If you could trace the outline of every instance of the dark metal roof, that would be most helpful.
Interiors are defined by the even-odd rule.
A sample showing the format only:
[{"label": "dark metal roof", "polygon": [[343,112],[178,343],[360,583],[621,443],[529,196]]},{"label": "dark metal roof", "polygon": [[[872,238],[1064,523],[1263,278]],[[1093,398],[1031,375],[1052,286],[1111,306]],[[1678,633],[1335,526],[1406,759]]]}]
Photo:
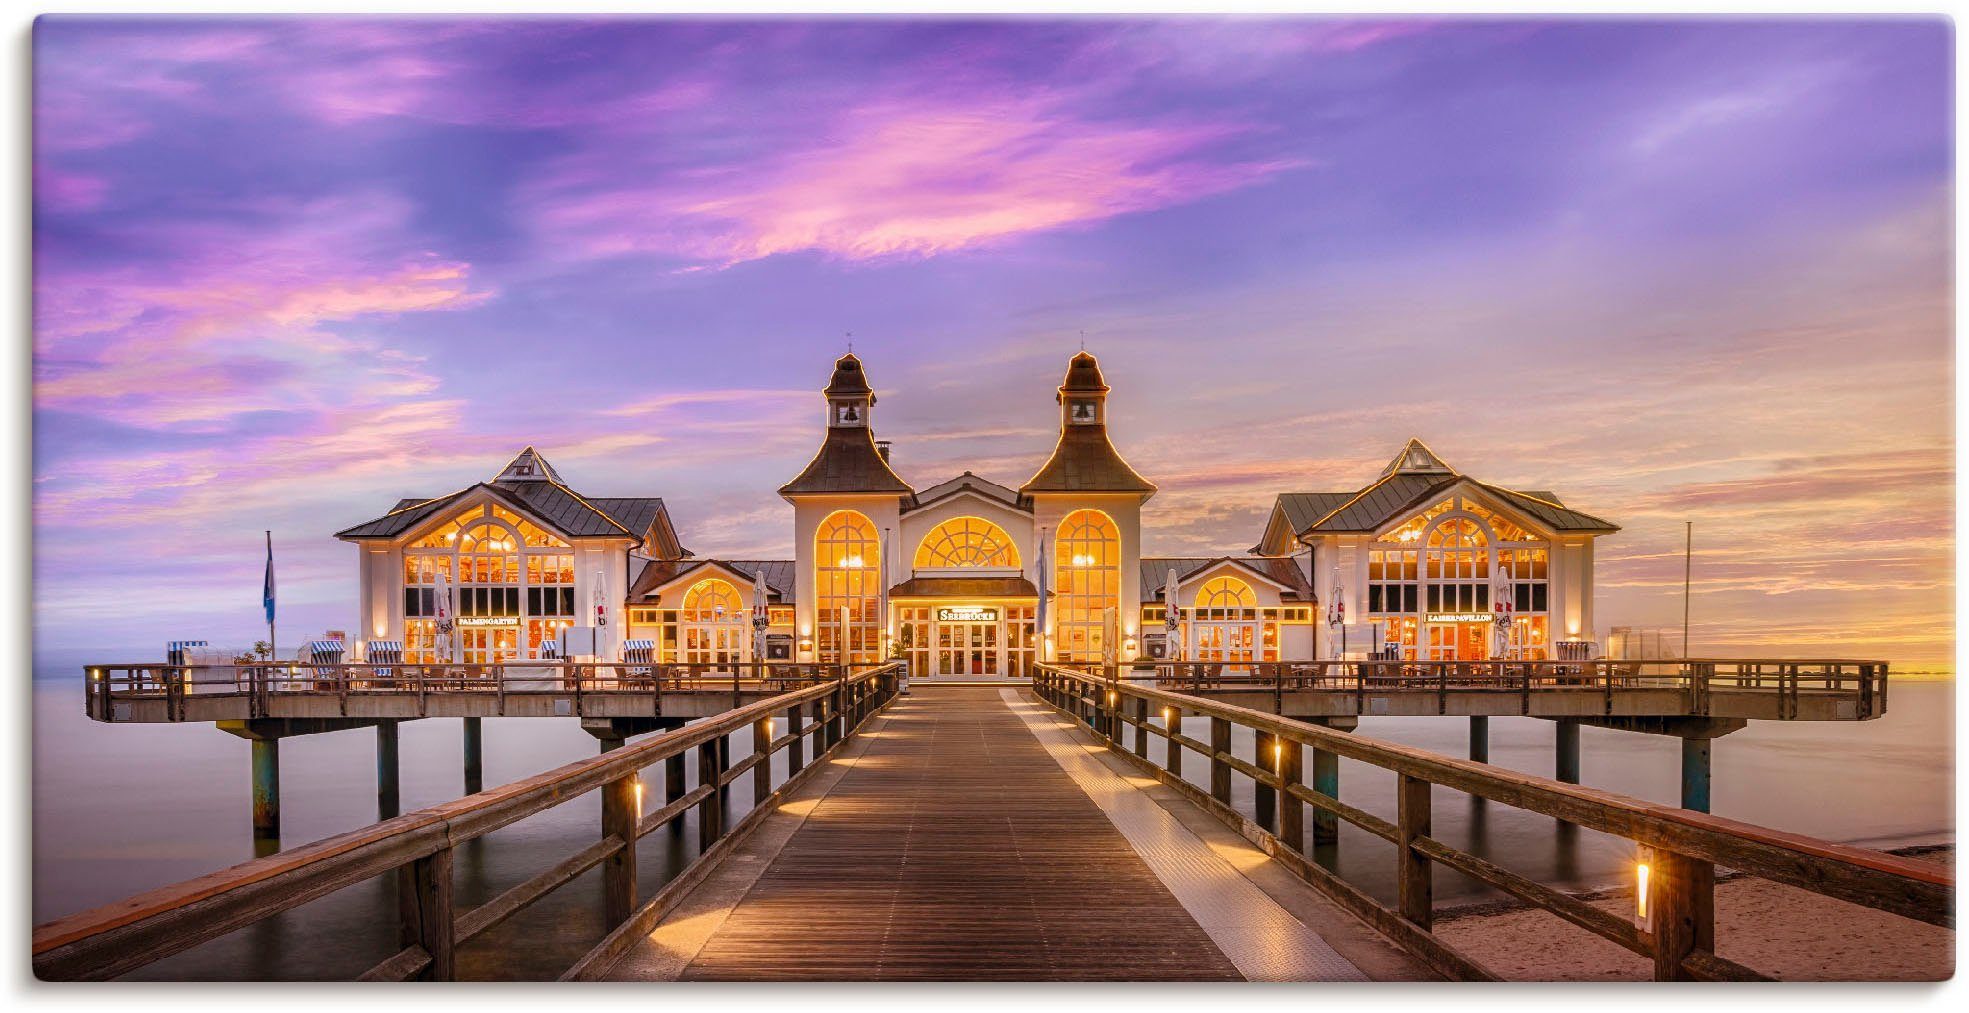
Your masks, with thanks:
[{"label": "dark metal roof", "polygon": [[[684,575],[708,565],[720,566],[745,576],[748,581],[756,575],[762,575],[768,588],[770,604],[791,604],[794,600],[794,560],[748,560],[694,559],[690,560],[653,560],[635,577],[628,596],[631,603],[644,602],[661,587]],[[741,594],[749,603],[750,587],[740,587]]]},{"label": "dark metal roof", "polygon": [[[565,538],[622,536],[642,542],[654,523],[669,524],[661,497],[622,497],[587,499],[556,480],[551,466],[530,447],[502,470],[500,478],[488,483],[479,483],[448,495],[427,499],[401,499],[387,514],[339,532],[335,537],[348,540],[396,537],[416,527],[481,488]],[[527,464],[525,477],[512,477],[518,464]]]},{"label": "dark metal roof", "polygon": [[777,491],[782,495],[829,493],[875,493],[908,496],[912,491],[881,457],[868,427],[828,427],[822,446],[800,475]]},{"label": "dark metal roof", "polygon": [[890,588],[890,597],[919,597],[1036,598],[1038,591],[1031,581],[1022,577],[913,577]]},{"label": "dark metal roof", "polygon": [[836,361],[834,371],[823,393],[828,396],[846,396],[872,393],[872,388],[868,384],[860,360],[850,352]]},{"label": "dark metal roof", "polygon": [[913,510],[927,507],[949,496],[968,490],[998,501],[1009,507],[1030,512],[1030,504],[1023,501],[1017,490],[984,479],[966,470],[960,476],[916,492],[916,502],[908,509]]},{"label": "dark metal roof", "polygon": [[1152,494],[1157,487],[1134,471],[1117,452],[1109,441],[1104,425],[1065,425],[1058,442],[1047,462],[1018,490],[1022,494],[1057,492],[1114,492]]},{"label": "dark metal roof", "polygon": [[1139,593],[1142,603],[1158,601],[1170,570],[1175,569],[1179,582],[1222,562],[1229,562],[1256,573],[1290,589],[1281,596],[1310,602],[1317,598],[1310,582],[1300,570],[1293,559],[1286,557],[1220,556],[1216,557],[1141,557]]},{"label": "dark metal roof", "polygon": [[1356,492],[1289,493],[1278,496],[1274,513],[1282,513],[1294,534],[1372,532],[1445,494],[1456,485],[1466,481],[1552,531],[1610,533],[1619,530],[1618,526],[1597,517],[1565,507],[1552,491],[1517,491],[1477,481],[1443,465],[1417,441],[1412,440],[1378,480]]},{"label": "dark metal roof", "polygon": [[1083,350],[1071,358],[1064,381],[1060,389],[1061,393],[1074,392],[1087,392],[1092,393],[1105,392],[1110,389],[1105,383],[1096,359],[1093,355]]}]

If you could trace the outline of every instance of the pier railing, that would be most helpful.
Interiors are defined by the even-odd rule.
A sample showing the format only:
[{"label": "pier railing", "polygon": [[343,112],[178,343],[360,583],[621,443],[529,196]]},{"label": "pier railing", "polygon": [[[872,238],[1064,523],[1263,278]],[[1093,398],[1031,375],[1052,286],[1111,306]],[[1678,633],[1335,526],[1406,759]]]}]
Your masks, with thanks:
[{"label": "pier railing", "polygon": [[[1044,701],[1088,726],[1123,756],[1243,833],[1329,897],[1451,978],[1483,978],[1495,975],[1433,934],[1433,868],[1439,864],[1532,904],[1651,960],[1656,979],[1754,980],[1763,976],[1715,953],[1713,885],[1717,866],[1931,924],[1953,928],[1953,871],[1942,866],[1829,842],[1383,742],[1208,699],[1128,681],[1117,669],[1101,674],[1042,663],[1035,671],[1034,690]],[[1431,794],[1439,786],[1632,841],[1647,868],[1645,922],[1621,917],[1431,837]],[[1341,820],[1396,846],[1397,904],[1390,908],[1308,857],[1304,818],[1307,805],[1314,808],[1315,838],[1331,838]],[[1328,758],[1344,757],[1391,771],[1397,775],[1397,819],[1385,819],[1303,784],[1304,747]],[[1256,821],[1232,808],[1232,775],[1248,776],[1255,786]],[[1209,790],[1191,784],[1181,775],[1184,749],[1200,753],[1209,765]],[[1257,750],[1249,760],[1232,754],[1232,726],[1254,730]],[[1207,719],[1208,741],[1183,733],[1188,718]],[[1166,743],[1160,764],[1151,757],[1151,736]]]},{"label": "pier railing", "polygon": [[186,699],[245,699],[250,717],[267,717],[271,698],[287,695],[340,698],[426,696],[435,693],[474,693],[499,698],[531,694],[574,695],[575,715],[580,717],[579,697],[589,694],[672,692],[729,692],[733,694],[782,692],[841,679],[848,665],[776,662],[712,663],[645,663],[552,661],[473,664],[399,664],[357,663],[314,664],[288,661],[230,665],[178,665],[147,663],[90,665],[85,670],[85,704],[89,717],[106,722],[119,720],[116,701],[163,700],[169,720],[184,720]]},{"label": "pier railing", "polygon": [[[612,932],[563,977],[572,978],[608,966],[759,824],[781,798],[899,691],[900,664],[863,667],[539,775],[35,927],[32,964],[42,980],[111,979],[379,875],[395,876],[400,950],[362,975],[367,980],[454,979],[458,948],[593,868],[601,865],[605,915]],[[453,903],[453,851],[460,845],[598,790],[603,800],[599,840],[477,907],[458,912]],[[635,842],[694,810],[698,816],[700,855],[664,887],[638,907]],[[699,784],[644,812],[641,771],[655,763],[680,767],[694,753]],[[746,776],[752,778],[754,807],[734,824],[725,811],[728,786]],[[720,742],[749,727],[753,752],[729,764]],[[773,786],[771,756],[787,752],[787,780]],[[681,775],[666,780],[683,787]]]},{"label": "pier railing", "polygon": [[1712,692],[1748,691],[1773,693],[1784,716],[1795,716],[1800,698],[1828,698],[1852,702],[1857,719],[1874,718],[1885,711],[1889,668],[1885,662],[1865,660],[1675,659],[1643,660],[1600,659],[1588,661],[1418,661],[1340,660],[1301,662],[1132,662],[1122,666],[1123,678],[1151,681],[1158,688],[1196,692],[1238,690],[1355,694],[1358,713],[1366,713],[1366,696],[1378,693],[1455,692],[1487,691],[1501,694],[1563,691],[1613,693],[1625,690],[1670,689],[1686,694],[1690,713],[1704,714]]}]

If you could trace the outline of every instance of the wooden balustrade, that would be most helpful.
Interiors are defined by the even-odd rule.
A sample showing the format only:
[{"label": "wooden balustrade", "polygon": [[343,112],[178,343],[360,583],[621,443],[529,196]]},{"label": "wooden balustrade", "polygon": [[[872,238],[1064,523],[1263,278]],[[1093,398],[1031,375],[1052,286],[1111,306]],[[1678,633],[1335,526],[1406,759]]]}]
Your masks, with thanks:
[{"label": "wooden balustrade", "polygon": [[[1532,904],[1652,960],[1657,979],[1758,979],[1761,974],[1714,954],[1713,871],[1721,867],[1931,924],[1953,928],[1953,871],[1947,867],[1825,841],[1362,737],[1237,706],[1128,681],[1116,668],[1098,674],[1043,663],[1035,669],[1034,690],[1048,704],[1085,724],[1121,755],[1252,839],[1323,893],[1449,977],[1483,979],[1495,975],[1433,935],[1432,867],[1442,865]],[[1429,793],[1437,785],[1632,841],[1648,865],[1648,924],[1638,924],[1432,838]],[[1391,909],[1306,856],[1297,805],[1343,820],[1397,847],[1397,903]],[[1297,757],[1303,747],[1381,767],[1397,775],[1396,819],[1392,822],[1303,785]],[[1289,822],[1277,835],[1230,806],[1233,774],[1243,775],[1296,804],[1279,812]],[[1728,673],[1734,678],[1770,678],[1795,687],[1801,679],[1845,676],[1790,667],[1873,663],[1745,663],[1716,661],[1701,665],[1749,665]],[[1246,761],[1230,750],[1233,725],[1287,744],[1273,770]],[[1147,714],[1208,718],[1209,743],[1152,723]],[[1185,747],[1210,759],[1208,790],[1183,780],[1176,759]],[[1124,746],[1124,727],[1167,739],[1169,760],[1158,766],[1149,750]]]},{"label": "wooden balustrade", "polygon": [[245,698],[253,704],[251,716],[266,716],[271,698],[288,695],[349,699],[367,696],[425,696],[435,693],[473,693],[499,696],[534,694],[574,695],[667,692],[731,692],[735,705],[743,693],[774,693],[840,679],[847,666],[835,664],[771,662],[723,663],[640,663],[547,661],[488,664],[266,663],[212,666],[180,666],[150,663],[90,665],[85,668],[85,706],[89,717],[106,722],[118,720],[112,702],[145,699],[166,701],[170,721],[185,720],[184,702],[189,699]]},{"label": "wooden balustrade", "polygon": [[[750,832],[815,765],[898,692],[902,666],[895,663],[849,671],[545,773],[35,927],[32,966],[42,980],[111,979],[379,875],[394,875],[399,903],[399,952],[361,975],[367,980],[454,979],[457,949],[597,865],[602,865],[605,916],[612,933],[568,973],[571,978],[609,963]],[[471,910],[456,912],[451,887],[455,847],[598,790],[603,794],[600,840]],[[696,860],[639,907],[636,903],[635,841],[696,809],[703,848]],[[641,770],[696,751],[700,783],[649,813],[638,812]],[[757,793],[752,811],[732,825],[720,789],[749,774]],[[753,752],[725,768],[717,747],[721,738],[750,729]],[[787,750],[789,778],[772,789],[771,755]],[[773,735],[772,721],[785,716],[785,734]],[[814,739],[813,762],[807,762],[807,739]]]}]

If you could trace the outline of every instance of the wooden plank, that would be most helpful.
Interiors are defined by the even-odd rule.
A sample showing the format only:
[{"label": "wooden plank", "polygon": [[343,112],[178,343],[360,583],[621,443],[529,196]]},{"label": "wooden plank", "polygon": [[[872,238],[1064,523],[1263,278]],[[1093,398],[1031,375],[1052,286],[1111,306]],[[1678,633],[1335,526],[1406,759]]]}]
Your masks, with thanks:
[{"label": "wooden plank", "polygon": [[453,981],[456,973],[453,892],[453,850],[447,847],[399,868],[397,879],[401,945],[421,947],[431,959],[424,973],[430,980]]},{"label": "wooden plank", "polygon": [[687,980],[798,980],[981,979],[1236,980],[1236,970],[1095,805],[991,689],[950,688],[897,700],[882,734],[827,793],[685,970]]},{"label": "wooden plank", "polygon": [[623,840],[610,835],[545,871],[507,890],[490,900],[466,912],[458,918],[455,932],[458,945],[463,945],[585,872],[623,847]]},{"label": "wooden plank", "polygon": [[372,967],[357,978],[358,981],[401,981],[408,980],[422,972],[432,964],[431,956],[420,946],[412,945]]},{"label": "wooden plank", "polygon": [[1415,840],[1428,837],[1431,831],[1431,783],[1408,775],[1399,775],[1397,784],[1398,836],[1397,843],[1398,909],[1404,918],[1427,931],[1433,924],[1432,863],[1427,855],[1415,847]]},{"label": "wooden plank", "polygon": [[640,820],[638,796],[635,776],[631,775],[609,782],[602,791],[601,833],[603,841],[615,841],[621,845],[612,850],[603,862],[602,881],[604,904],[604,924],[611,928],[627,919],[636,907],[637,853],[634,844]]},{"label": "wooden plank", "polygon": [[1481,858],[1452,848],[1432,838],[1420,837],[1411,842],[1411,846],[1431,859],[1477,880],[1502,890],[1643,956],[1653,957],[1652,940],[1634,923],[1586,902],[1512,872]]}]

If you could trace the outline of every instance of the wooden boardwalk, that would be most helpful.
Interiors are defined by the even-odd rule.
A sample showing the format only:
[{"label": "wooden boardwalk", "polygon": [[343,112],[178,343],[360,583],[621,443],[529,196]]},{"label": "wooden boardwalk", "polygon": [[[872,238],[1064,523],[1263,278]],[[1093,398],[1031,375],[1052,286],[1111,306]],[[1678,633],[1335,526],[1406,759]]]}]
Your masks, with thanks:
[{"label": "wooden boardwalk", "polygon": [[[841,759],[842,771],[818,798],[789,804],[805,817],[749,871],[740,869],[706,884],[713,896],[694,906],[688,902],[614,969],[613,977],[715,980],[894,980],[922,979],[1101,980],[1239,980],[1243,974],[996,689],[940,687],[897,700],[871,731],[861,754]],[[718,880],[725,880],[726,897],[716,897]]]}]

